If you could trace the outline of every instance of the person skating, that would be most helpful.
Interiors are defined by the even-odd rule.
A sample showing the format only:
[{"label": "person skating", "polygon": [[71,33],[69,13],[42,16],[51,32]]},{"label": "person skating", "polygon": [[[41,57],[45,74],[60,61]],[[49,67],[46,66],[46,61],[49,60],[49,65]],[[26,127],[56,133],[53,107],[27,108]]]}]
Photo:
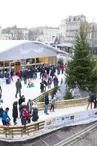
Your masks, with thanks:
[{"label": "person skating", "polygon": [[10,125],[10,120],[11,120],[9,116],[8,115],[9,108],[7,107],[5,111],[3,111],[2,116],[2,121],[3,125]]},{"label": "person skating", "polygon": [[64,67],[65,69],[64,65],[61,66],[62,74],[64,73]]},{"label": "person skating", "polygon": [[27,103],[28,111],[30,115],[32,113],[32,109],[33,103],[30,98]]},{"label": "person skating", "polygon": [[17,124],[16,121],[18,117],[18,110],[17,106],[17,102],[16,100],[13,104],[13,108],[12,112],[13,122],[15,126]]},{"label": "person skating", "polygon": [[19,112],[21,109],[22,103],[25,102],[25,96],[23,94],[19,99]]},{"label": "person skating", "polygon": [[48,79],[48,89],[51,88],[52,80],[50,76]]},{"label": "person skating", "polygon": [[2,118],[3,110],[2,106],[0,104],[0,118]]},{"label": "person skating", "polygon": [[40,84],[40,87],[41,93],[44,92],[44,85],[43,78]]},{"label": "person skating", "polygon": [[3,102],[3,100],[0,96],[0,106]]},{"label": "person skating", "polygon": [[55,98],[52,97],[51,102],[50,112],[53,111],[54,112],[55,99]]},{"label": "person skating", "polygon": [[46,115],[50,115],[48,113],[48,107],[49,101],[48,92],[45,96],[45,105],[44,112]]},{"label": "person skating", "polygon": [[59,82],[57,77],[55,76],[53,80],[54,82],[54,87],[58,86],[58,82]]},{"label": "person skating", "polygon": [[21,112],[21,116],[19,117],[21,117],[21,121],[22,125],[27,125],[25,124],[30,123],[30,115],[28,111],[28,108],[25,102],[24,104],[23,102],[22,107],[22,108],[20,112]]},{"label": "person skating", "polygon": [[13,81],[13,79],[14,71],[12,70],[11,69],[10,76],[11,81]]},{"label": "person skating", "polygon": [[55,74],[54,70],[51,70],[50,76],[52,77],[52,80]]},{"label": "person skating", "polygon": [[90,109],[92,109],[92,102],[93,104],[96,96],[96,94],[95,94],[91,92],[90,91],[89,95],[87,109],[86,107],[87,111],[90,105]]},{"label": "person skating", "polygon": [[24,70],[23,73],[24,83],[26,86],[27,82],[27,74],[28,74],[27,70]]},{"label": "person skating", "polygon": [[33,110],[32,115],[32,121],[35,122],[39,119],[38,112],[38,108],[33,106],[33,108],[32,112]]},{"label": "person skating", "polygon": [[20,79],[18,77],[16,84],[16,99],[17,97],[18,92],[20,97],[21,97],[21,93],[22,85]]},{"label": "person skating", "polygon": [[0,85],[0,99],[2,96],[2,87]]}]

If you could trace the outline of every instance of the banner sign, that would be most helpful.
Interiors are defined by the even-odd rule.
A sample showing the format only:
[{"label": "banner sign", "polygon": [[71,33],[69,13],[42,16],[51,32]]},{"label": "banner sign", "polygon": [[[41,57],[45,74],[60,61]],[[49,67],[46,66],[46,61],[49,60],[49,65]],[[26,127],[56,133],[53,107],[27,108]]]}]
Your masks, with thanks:
[{"label": "banner sign", "polygon": [[81,125],[81,122],[87,120],[95,118],[97,118],[97,109],[91,109],[93,110],[88,110],[81,112],[76,113],[67,115],[64,115],[60,117],[51,118],[45,121],[45,126],[44,126],[46,129],[55,128],[62,126],[69,126],[73,124],[74,123],[80,122]]}]

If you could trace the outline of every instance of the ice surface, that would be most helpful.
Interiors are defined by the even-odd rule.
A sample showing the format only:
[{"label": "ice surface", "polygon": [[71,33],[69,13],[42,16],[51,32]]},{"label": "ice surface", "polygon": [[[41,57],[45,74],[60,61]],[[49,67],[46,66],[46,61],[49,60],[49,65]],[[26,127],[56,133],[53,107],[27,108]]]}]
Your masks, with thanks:
[{"label": "ice surface", "polygon": [[[3,109],[6,109],[4,108],[9,107],[10,111],[9,109],[9,115],[11,119],[11,123],[13,124],[12,115],[12,105],[14,101],[18,101],[19,97],[17,98],[15,98],[16,89],[15,87],[15,83],[17,79],[17,77],[14,77],[14,81],[11,82],[11,84],[7,85],[6,86],[5,79],[0,79],[0,84],[2,87],[2,98],[4,102],[2,105]],[[41,80],[39,78],[39,74],[38,72],[38,77],[35,81],[34,79],[33,82],[35,86],[36,87],[31,88],[27,88],[27,84],[26,86],[22,80],[22,95],[25,95],[26,101],[27,103],[28,99],[33,99],[41,94],[40,91],[40,84]],[[64,75],[61,74],[59,76],[58,74],[59,83],[59,85],[62,77],[63,79]],[[42,115],[42,118],[41,118],[38,120],[42,119],[43,121],[43,117]],[[1,120],[0,121],[0,125],[2,125]],[[52,83],[52,89],[54,85]],[[39,117],[41,117],[40,114],[39,112]],[[20,122],[17,123],[20,125]],[[43,113],[44,117],[45,115]]]}]

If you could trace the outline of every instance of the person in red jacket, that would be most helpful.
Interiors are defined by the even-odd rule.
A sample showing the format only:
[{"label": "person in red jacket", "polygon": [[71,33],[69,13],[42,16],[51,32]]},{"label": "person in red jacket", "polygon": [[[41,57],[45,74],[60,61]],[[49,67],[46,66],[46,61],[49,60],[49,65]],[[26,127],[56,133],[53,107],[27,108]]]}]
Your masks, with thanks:
[{"label": "person in red jacket", "polygon": [[20,79],[21,75],[20,71],[19,70],[16,74]]},{"label": "person in red jacket", "polygon": [[64,73],[64,65],[61,66],[62,74]]}]

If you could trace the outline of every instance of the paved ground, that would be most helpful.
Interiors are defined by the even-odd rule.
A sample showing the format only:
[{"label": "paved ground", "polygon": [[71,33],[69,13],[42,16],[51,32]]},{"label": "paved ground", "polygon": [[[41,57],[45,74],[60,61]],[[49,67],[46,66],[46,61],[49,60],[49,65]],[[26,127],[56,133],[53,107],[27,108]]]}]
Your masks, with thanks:
[{"label": "paved ground", "polygon": [[77,142],[71,145],[74,146],[97,146],[97,129],[96,129],[90,133],[85,137],[82,139],[81,139]]},{"label": "paved ground", "polygon": [[[8,143],[0,142],[0,146],[2,145],[3,146],[52,146],[57,143],[60,142],[60,141],[65,139],[80,131],[81,130],[82,130],[89,126],[91,124],[86,124],[88,125],[84,125],[68,127],[63,128],[55,132],[53,132],[47,135],[42,136],[33,140],[28,141],[21,143]],[[95,130],[91,132],[91,133],[81,140],[80,140],[77,142],[71,145],[74,146],[97,146],[97,140],[96,142],[97,136],[97,131],[95,128]]]}]

